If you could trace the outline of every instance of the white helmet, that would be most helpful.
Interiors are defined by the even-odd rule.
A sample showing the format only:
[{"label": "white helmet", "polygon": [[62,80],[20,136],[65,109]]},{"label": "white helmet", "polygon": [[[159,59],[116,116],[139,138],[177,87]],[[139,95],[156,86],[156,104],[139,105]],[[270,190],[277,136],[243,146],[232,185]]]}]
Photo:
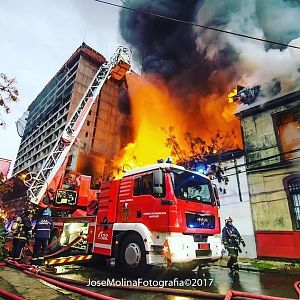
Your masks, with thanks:
[{"label": "white helmet", "polygon": [[232,222],[233,221],[231,217],[230,218],[229,216],[225,218],[225,223],[230,222]]}]

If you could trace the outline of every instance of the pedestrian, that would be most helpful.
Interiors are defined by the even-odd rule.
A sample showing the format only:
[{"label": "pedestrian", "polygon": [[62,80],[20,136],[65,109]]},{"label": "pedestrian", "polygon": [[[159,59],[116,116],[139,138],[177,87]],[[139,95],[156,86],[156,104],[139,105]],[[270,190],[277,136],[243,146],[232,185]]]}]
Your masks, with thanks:
[{"label": "pedestrian", "polygon": [[245,243],[236,227],[234,227],[232,223],[233,221],[231,217],[227,217],[225,220],[225,225],[222,231],[222,242],[225,248],[228,252],[229,258],[227,265],[227,267],[231,269],[232,274],[238,274],[239,269],[238,260],[238,254],[242,252],[242,251],[239,245],[242,244],[244,248],[245,247]]},{"label": "pedestrian", "polygon": [[35,241],[34,246],[33,255],[31,260],[33,265],[44,265],[45,253],[48,246],[48,242],[50,237],[50,233],[52,229],[53,225],[51,217],[51,210],[48,208],[43,211],[42,215],[37,221],[34,229],[35,237]]},{"label": "pedestrian", "polygon": [[31,222],[33,215],[32,211],[28,210],[22,217],[18,216],[12,226],[13,243],[12,252],[12,259],[17,261],[21,260],[22,256],[22,253],[26,243],[27,242],[29,241],[30,235],[32,228],[32,224]]}]

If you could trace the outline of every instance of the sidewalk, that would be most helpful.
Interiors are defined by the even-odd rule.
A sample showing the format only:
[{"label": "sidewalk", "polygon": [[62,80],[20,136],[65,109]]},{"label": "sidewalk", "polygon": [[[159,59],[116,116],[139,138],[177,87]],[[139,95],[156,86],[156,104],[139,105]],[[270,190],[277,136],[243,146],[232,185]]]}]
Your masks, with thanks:
[{"label": "sidewalk", "polygon": [[43,299],[52,300],[74,300],[89,299],[89,298],[63,290],[52,285],[34,277],[27,275],[22,272],[12,268],[8,267],[4,267],[0,266],[0,288],[15,295],[20,296],[26,299],[33,300]]},{"label": "sidewalk", "polygon": [[[238,261],[239,261],[239,265],[241,270],[260,272],[278,272],[296,275],[300,275],[300,263],[295,263],[276,261],[257,259],[243,258],[239,258]],[[229,257],[225,256],[224,257],[214,264],[215,265],[223,267],[227,267],[227,263]]]}]

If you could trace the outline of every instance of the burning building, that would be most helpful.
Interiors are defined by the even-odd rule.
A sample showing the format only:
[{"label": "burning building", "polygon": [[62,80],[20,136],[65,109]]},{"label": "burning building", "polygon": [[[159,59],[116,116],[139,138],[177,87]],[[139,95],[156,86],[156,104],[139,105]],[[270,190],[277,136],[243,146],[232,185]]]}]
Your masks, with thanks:
[{"label": "burning building", "polygon": [[237,115],[240,119],[243,132],[250,197],[257,247],[257,253],[259,257],[276,257],[296,259],[300,258],[299,248],[300,240],[300,137],[300,92],[296,91],[261,103],[259,99],[251,105],[244,107]]},{"label": "burning building", "polygon": [[[251,206],[254,220],[258,256],[297,257],[296,244],[300,242],[297,234],[299,213],[299,182],[296,163],[295,152],[289,152],[298,142],[296,137],[299,133],[295,116],[298,106],[297,93],[289,94],[300,89],[300,32],[298,22],[300,15],[300,2],[289,0],[245,1],[193,0],[189,1],[171,0],[130,0],[125,3],[136,11],[122,10],[120,14],[120,28],[123,39],[134,49],[135,56],[141,63],[143,77],[151,88],[140,87],[137,81],[129,82],[129,93],[131,98],[134,138],[135,142],[130,148],[137,161],[142,157],[144,163],[154,153],[154,149],[163,149],[160,156],[166,156],[165,144],[159,131],[160,127],[174,126],[178,144],[182,144],[184,133],[188,131],[208,142],[215,133],[228,137],[220,151],[245,147]],[[233,101],[227,104],[227,95],[237,83],[243,87],[256,87],[250,90],[243,90],[244,104],[239,106]],[[237,108],[241,111],[237,114],[239,121],[233,116]],[[135,112],[145,112],[145,119]],[[278,247],[277,236],[281,239],[282,243]],[[148,144],[143,142],[147,135],[149,139]],[[240,121],[242,126],[243,138],[240,133]],[[271,245],[276,239],[276,248]],[[252,95],[259,98],[252,100]],[[162,18],[154,14],[167,17]]]},{"label": "burning building", "polygon": [[[207,141],[217,133],[228,137],[221,150],[224,151],[243,147],[239,122],[235,117],[236,103],[227,103],[227,94],[238,83],[243,86],[254,86],[259,84],[266,94],[274,97],[300,87],[300,78],[299,73],[300,61],[297,49],[289,48],[283,45],[299,46],[300,31],[296,24],[300,14],[300,5],[294,1],[270,0],[262,2],[256,1],[246,1],[242,3],[237,0],[226,1],[210,0],[193,0],[189,1],[171,0],[130,0],[125,3],[136,11],[120,10],[120,29],[122,37],[132,47],[136,60],[141,63],[142,75],[146,83],[141,89],[140,80],[129,83],[129,92],[131,99],[134,138],[135,142],[130,149],[135,149],[135,157],[147,163],[142,149],[165,148],[160,127],[174,126],[180,144],[184,139],[185,132],[189,131]],[[245,36],[253,36],[261,39],[272,40],[279,43],[259,42]],[[276,18],[283,25],[279,28],[271,25]],[[145,142],[143,137],[148,136],[152,143],[144,148]],[[290,15],[290,22],[285,22],[284,15]],[[159,156],[167,156],[165,149]],[[166,16],[162,18],[154,14]],[[141,111],[145,117],[141,119]],[[244,37],[233,34],[242,34]]]},{"label": "burning building", "polygon": [[[83,43],[71,56],[30,105],[26,114],[27,121],[23,132],[19,132],[22,138],[13,171],[14,174],[26,171],[36,172],[40,169],[49,153],[63,130],[67,121],[71,116],[80,100],[86,91],[97,70],[106,61],[102,55]],[[88,175],[92,175],[96,181],[108,175],[114,157],[119,154],[120,149],[128,142],[128,118],[119,109],[120,95],[126,92],[126,84],[125,80],[117,81],[111,78],[106,83],[89,113],[75,144],[69,154],[69,165],[72,170]]]}]

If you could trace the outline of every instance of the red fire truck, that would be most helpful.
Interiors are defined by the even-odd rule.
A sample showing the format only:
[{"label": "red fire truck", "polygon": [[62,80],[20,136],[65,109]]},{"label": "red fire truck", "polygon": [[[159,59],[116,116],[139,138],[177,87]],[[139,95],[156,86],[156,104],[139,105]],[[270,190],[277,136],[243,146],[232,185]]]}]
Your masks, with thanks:
[{"label": "red fire truck", "polygon": [[[217,236],[220,232],[220,222],[218,212],[218,202],[216,190],[208,178],[198,173],[186,170],[182,167],[166,163],[161,163],[128,172],[121,179],[102,183],[99,191],[90,189],[91,178],[83,175],[78,176],[75,184],[66,183],[63,179],[66,167],[67,156],[78,135],[86,118],[102,87],[107,79],[111,77],[115,80],[120,80],[130,70],[130,51],[124,47],[119,47],[112,57],[100,67],[86,92],[79,103],[53,148],[49,153],[42,167],[37,174],[30,174],[25,181],[28,188],[28,199],[30,204],[42,207],[50,206],[57,215],[54,221],[55,227],[51,235],[52,242],[59,239],[60,245],[71,245],[87,254],[100,254],[115,260],[122,270],[129,274],[142,274],[148,265],[168,265],[172,264],[180,268],[193,269],[198,265],[217,260],[221,257],[221,241]],[[77,238],[78,242],[71,244]]]},{"label": "red fire truck", "polygon": [[[110,258],[114,258],[123,272],[132,275],[142,275],[148,265],[167,266],[171,264],[179,268],[192,270],[199,265],[218,260],[221,256],[221,242],[218,236],[220,232],[220,221],[218,211],[218,204],[217,191],[208,178],[200,173],[189,171],[182,167],[167,163],[159,163],[125,173],[122,179],[104,182],[98,191],[88,189],[90,178],[86,176],[80,176],[78,186],[73,190],[58,189],[52,205],[53,209],[65,210],[69,209],[73,215],[69,217],[58,217],[54,219],[54,228],[52,234],[52,241],[59,238],[62,246],[66,245],[79,236],[84,236],[79,243],[73,246],[87,254],[100,254]],[[86,205],[87,209],[77,210],[78,207],[84,208]]]}]

